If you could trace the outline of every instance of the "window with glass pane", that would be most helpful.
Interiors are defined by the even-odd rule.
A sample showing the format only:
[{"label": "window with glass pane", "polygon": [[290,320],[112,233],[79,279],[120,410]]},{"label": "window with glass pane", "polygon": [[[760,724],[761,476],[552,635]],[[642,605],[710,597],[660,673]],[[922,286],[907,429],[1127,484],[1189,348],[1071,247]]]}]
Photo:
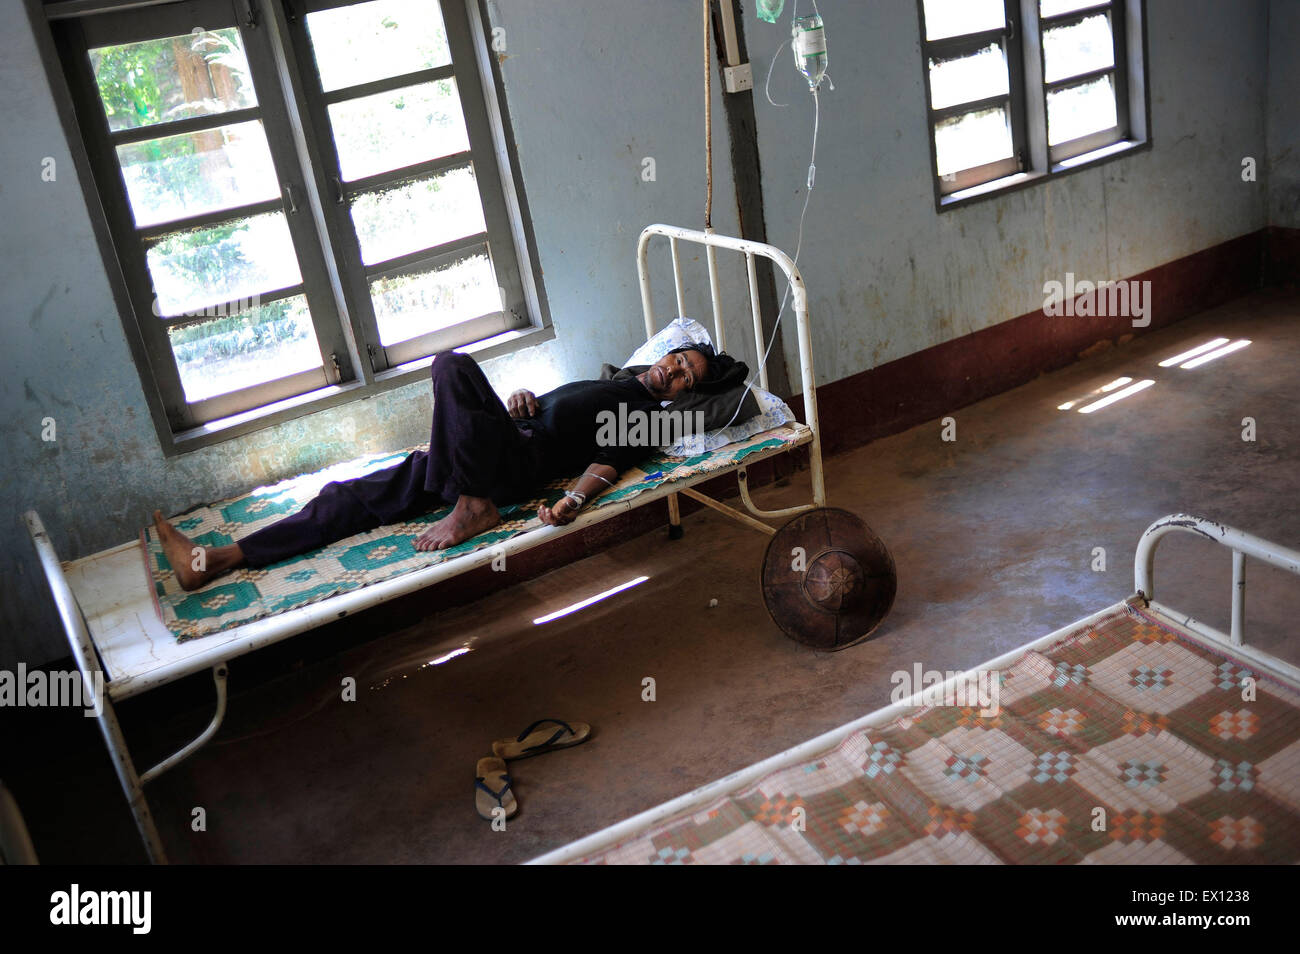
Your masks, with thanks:
[{"label": "window with glass pane", "polygon": [[324,365],[286,216],[261,106],[239,28],[232,26],[206,30],[197,19],[191,31],[87,48],[89,71],[107,128],[104,138],[124,189],[130,232],[143,268],[136,285],[150,297],[147,337],[173,366],[186,408],[183,423],[201,423],[221,396],[220,408],[241,408],[327,384]]},{"label": "window with glass pane", "polygon": [[374,323],[368,329],[375,339],[372,355],[390,366],[510,328],[519,321],[506,307],[494,267],[494,246],[499,236],[490,236],[485,208],[494,198],[479,179],[484,162],[492,162],[491,153],[472,143],[461,86],[467,73],[456,64],[439,4],[426,0],[369,0],[306,13],[306,30],[331,139],[326,148],[337,161],[336,193],[358,246],[360,275],[356,279]]},{"label": "window with glass pane", "polygon": [[922,14],[925,31],[924,51],[935,161],[940,191],[946,194],[1020,171],[1017,124],[1013,106],[1013,51],[1009,47],[1010,28],[1005,0],[922,0]]},{"label": "window with glass pane", "polygon": [[45,13],[73,107],[66,115],[69,137],[85,146],[77,165],[95,194],[90,213],[103,226],[105,263],[165,452],[206,444],[305,412],[308,408],[414,379],[434,352],[474,344],[498,350],[545,319],[535,275],[527,266],[530,239],[517,178],[509,167],[510,138],[495,65],[487,49],[486,3],[457,0],[74,0],[35,0]]},{"label": "window with glass pane", "polygon": [[1119,106],[1121,99],[1123,74],[1118,70],[1116,18],[1112,3],[1098,0],[1039,0],[1039,25],[1046,110],[1047,136],[1052,161],[1060,161],[1112,143],[1121,138]]},{"label": "window with glass pane", "polygon": [[[1141,63],[1145,16],[1142,0],[918,0],[923,68],[929,105],[936,206],[940,210],[1120,155],[1147,142],[1147,121],[1144,96],[1132,96],[1128,77]],[[1137,31],[1130,46],[1128,32]]]}]

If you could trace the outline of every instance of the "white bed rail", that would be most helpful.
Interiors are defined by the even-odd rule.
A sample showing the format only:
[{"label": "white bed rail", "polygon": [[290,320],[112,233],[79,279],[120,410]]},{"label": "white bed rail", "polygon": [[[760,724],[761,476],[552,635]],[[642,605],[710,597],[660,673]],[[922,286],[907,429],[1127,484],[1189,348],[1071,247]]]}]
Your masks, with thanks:
[{"label": "white bed rail", "polygon": [[[91,684],[93,674],[103,675],[93,643],[77,600],[66,580],[52,542],[37,513],[30,510],[24,513],[24,519],[32,539],[76,664],[87,685]],[[143,780],[137,773],[127,749],[126,742],[109,697],[105,693],[105,698],[98,700],[96,717],[120,783],[127,799],[148,856],[154,863],[165,863],[167,858],[143,791]]]},{"label": "white bed rail", "polygon": [[[1279,670],[1293,680],[1300,681],[1300,668],[1245,644],[1245,558],[1248,556],[1300,576],[1300,552],[1255,536],[1218,522],[1186,513],[1175,513],[1158,519],[1145,530],[1139,541],[1134,559],[1135,589],[1157,613],[1198,634],[1235,648],[1243,655],[1263,668]],[[1154,601],[1154,564],[1156,549],[1161,539],[1173,532],[1191,533],[1227,547],[1232,551],[1232,588],[1230,633],[1225,634],[1203,622]]]},{"label": "white bed rail", "polygon": [[[638,241],[637,262],[643,310],[648,340],[656,333],[648,266],[648,247],[651,237],[659,234],[668,238],[671,252],[678,317],[684,317],[684,291],[678,243],[682,241],[705,245],[714,323],[714,341],[719,351],[725,348],[725,327],[718,280],[715,248],[725,248],[743,254],[746,259],[750,305],[758,364],[759,386],[766,388],[768,379],[764,357],[766,346],[759,301],[755,256],[761,256],[770,260],[781,269],[789,282],[797,328],[805,420],[813,435],[810,450],[810,464],[814,503],[817,507],[826,506],[807,296],[803,280],[795,263],[786,253],[772,245],[717,234],[712,230],[700,231],[662,224],[652,224],[643,229]],[[773,516],[778,514],[754,510],[762,515]],[[747,508],[754,509],[746,499]]]}]

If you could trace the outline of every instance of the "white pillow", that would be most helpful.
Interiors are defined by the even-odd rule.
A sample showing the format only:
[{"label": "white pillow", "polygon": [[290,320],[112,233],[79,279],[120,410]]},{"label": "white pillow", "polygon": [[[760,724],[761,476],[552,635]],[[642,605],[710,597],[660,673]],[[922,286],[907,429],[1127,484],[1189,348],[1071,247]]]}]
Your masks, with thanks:
[{"label": "white pillow", "polygon": [[713,347],[708,331],[699,323],[692,318],[678,317],[671,322],[635,351],[623,366],[628,367],[635,365],[652,365],[675,349],[691,344],[705,343]]},{"label": "white pillow", "polygon": [[[749,420],[702,434],[688,435],[674,444],[662,446],[661,450],[672,456],[694,456],[710,452],[730,443],[743,441],[756,434],[795,420],[795,416],[786,403],[770,392],[754,386],[752,391],[761,412]],[[689,344],[712,343],[709,333],[700,323],[690,318],[680,317],[675,319],[634,352],[623,367],[653,364],[675,349]]]}]

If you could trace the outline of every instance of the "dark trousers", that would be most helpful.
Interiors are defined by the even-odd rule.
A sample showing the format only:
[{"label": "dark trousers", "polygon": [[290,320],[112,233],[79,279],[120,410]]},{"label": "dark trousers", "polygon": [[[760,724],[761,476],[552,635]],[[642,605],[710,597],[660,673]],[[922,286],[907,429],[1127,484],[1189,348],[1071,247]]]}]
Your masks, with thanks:
[{"label": "dark trousers", "polygon": [[305,553],[351,535],[416,517],[445,504],[454,504],[460,495],[489,498],[499,505],[527,498],[542,478],[540,448],[527,429],[514,421],[472,357],[452,351],[437,354],[430,369],[434,398],[429,450],[414,452],[398,465],[346,481],[328,483],[303,509],[238,541],[249,567],[261,567]]}]

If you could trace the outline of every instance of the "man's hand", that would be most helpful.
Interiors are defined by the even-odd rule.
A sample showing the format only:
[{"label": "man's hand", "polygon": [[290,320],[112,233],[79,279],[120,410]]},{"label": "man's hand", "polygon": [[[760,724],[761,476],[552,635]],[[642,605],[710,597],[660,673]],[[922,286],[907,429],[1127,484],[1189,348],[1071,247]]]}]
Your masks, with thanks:
[{"label": "man's hand", "polygon": [[554,526],[567,525],[575,519],[577,512],[577,507],[573,500],[566,496],[559,499],[553,508],[542,505],[538,512],[539,518],[547,525]]},{"label": "man's hand", "polygon": [[507,410],[512,418],[531,418],[535,416],[537,409],[536,396],[530,391],[521,389],[512,393],[507,400]]}]

